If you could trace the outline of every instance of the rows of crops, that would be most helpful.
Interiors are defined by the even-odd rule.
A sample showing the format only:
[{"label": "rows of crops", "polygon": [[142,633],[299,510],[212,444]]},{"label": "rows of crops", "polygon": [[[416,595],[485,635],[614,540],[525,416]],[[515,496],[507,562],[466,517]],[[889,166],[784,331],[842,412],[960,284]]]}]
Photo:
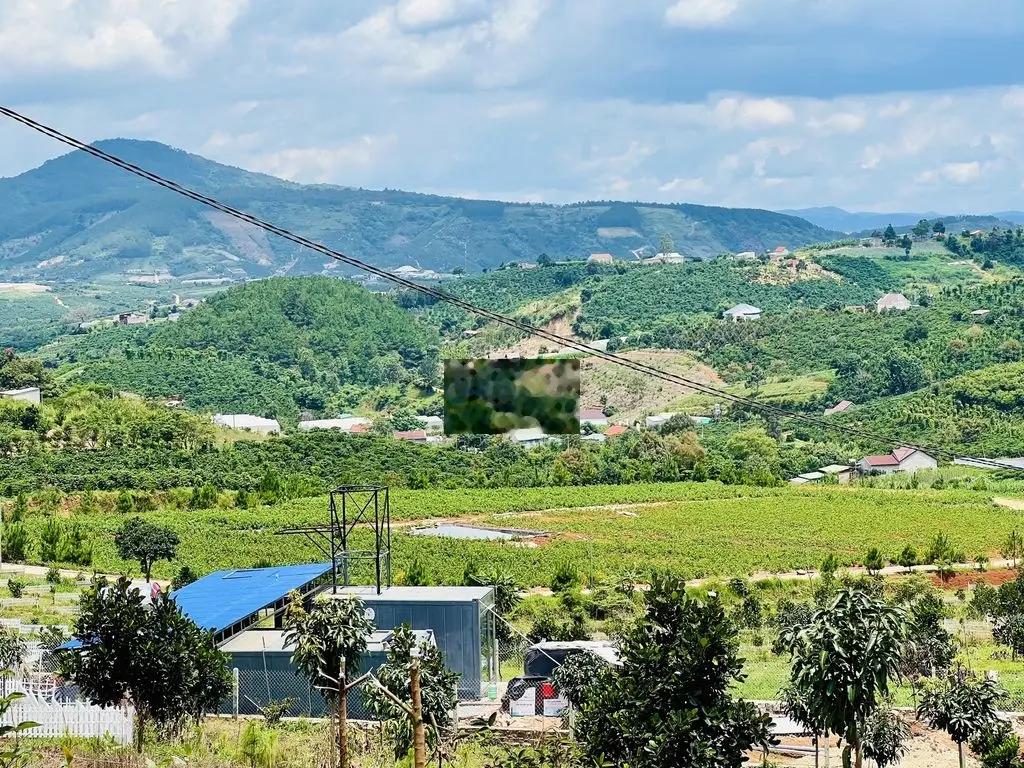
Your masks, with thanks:
[{"label": "rows of crops", "polygon": [[[688,576],[745,574],[761,570],[783,571],[817,564],[830,552],[846,563],[854,563],[873,545],[892,558],[908,543],[922,551],[940,531],[970,557],[984,553],[995,557],[1008,532],[1017,524],[1020,514],[996,505],[982,492],[828,487],[770,489],[686,483],[580,488],[461,491],[398,491],[392,497],[394,563],[399,571],[418,558],[433,581],[440,583],[457,583],[468,561],[507,569],[525,585],[545,585],[558,564],[572,560],[582,572],[611,575],[633,568],[670,568]],[[284,563],[314,560],[319,554],[301,538],[274,535],[281,527],[326,522],[326,497],[253,510],[157,511],[145,514],[151,521],[174,528],[182,539],[176,563],[158,563],[154,574],[167,577],[184,564],[202,574],[220,568],[250,567],[259,562]],[[479,523],[552,532],[552,540],[537,546],[410,536],[401,521],[469,516]],[[96,514],[78,518],[95,543],[94,567],[115,572],[128,568],[114,553],[113,532],[123,521],[119,516]],[[369,546],[369,530],[357,534],[356,547]],[[43,519],[29,519],[30,534],[37,535]]]}]

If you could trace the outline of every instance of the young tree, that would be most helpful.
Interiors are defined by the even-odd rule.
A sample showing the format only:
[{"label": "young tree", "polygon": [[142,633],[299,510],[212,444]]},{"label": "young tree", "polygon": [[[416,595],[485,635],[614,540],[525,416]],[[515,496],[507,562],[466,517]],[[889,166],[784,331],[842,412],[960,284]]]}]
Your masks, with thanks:
[{"label": "young tree", "polygon": [[881,571],[885,564],[884,559],[877,547],[872,547],[867,551],[864,561],[864,566],[870,575],[874,575]]},{"label": "young tree", "polygon": [[913,679],[947,672],[955,657],[955,650],[952,636],[943,626],[946,610],[941,598],[932,591],[911,604],[907,626],[907,641],[904,646],[900,672],[906,677]]},{"label": "young tree", "polygon": [[285,643],[293,648],[292,661],[307,678],[312,686],[320,690],[335,716],[339,717],[338,748],[344,764],[347,753],[347,742],[345,730],[345,718],[342,714],[343,688],[349,678],[355,676],[373,626],[366,613],[365,604],[358,597],[345,595],[333,597],[323,594],[316,597],[307,611],[299,594],[294,592],[285,617]]},{"label": "young tree", "polygon": [[1016,529],[1013,529],[1007,537],[1001,549],[1001,553],[1004,558],[1012,561],[1012,567],[1016,569],[1021,552],[1024,547],[1024,540]]},{"label": "young tree", "polygon": [[704,601],[687,596],[682,580],[658,576],[647,595],[647,612],[626,634],[620,647],[620,665],[601,677],[579,716],[579,737],[591,759],[600,756],[616,765],[628,764],[633,768],[675,768],[681,765],[699,765],[705,768],[731,768],[741,766],[749,749],[774,743],[769,729],[770,719],[748,702],[732,698],[731,685],[743,679],[737,637],[717,596]]},{"label": "young tree", "polygon": [[[423,643],[419,646],[420,690],[423,721],[438,730],[451,728],[458,699],[458,675],[445,666],[443,654],[436,646]],[[415,636],[406,624],[396,629],[387,654],[387,661],[376,670],[375,677],[392,694],[412,708],[411,673]],[[392,738],[397,757],[407,754],[414,744],[412,723],[406,712],[378,688],[372,685],[364,687],[364,697],[368,710],[383,721]]]},{"label": "young tree", "polygon": [[929,221],[926,219],[921,219],[913,228],[913,233],[915,236],[922,237],[927,236],[931,228]]},{"label": "young tree", "polygon": [[910,726],[888,702],[883,702],[865,722],[862,744],[864,756],[871,760],[879,768],[897,764],[908,749],[907,744],[910,737]]},{"label": "young tree", "polygon": [[152,723],[170,733],[178,733],[184,725],[197,721],[220,704],[231,691],[226,655],[216,649],[212,633],[197,626],[166,593],[158,596],[147,606],[141,593],[125,577],[112,584],[101,576],[82,594],[79,614],[73,634],[82,647],[62,656],[62,675],[70,679],[93,704],[112,707],[128,700],[136,711],[136,747],[141,753],[146,725]]},{"label": "young tree", "polygon": [[925,688],[918,709],[918,717],[933,727],[946,731],[957,745],[960,768],[965,768],[964,744],[972,738],[993,728],[998,720],[997,714],[998,704],[1007,695],[993,680],[976,678],[961,667],[944,677],[930,682]]},{"label": "young tree", "polygon": [[907,544],[901,552],[898,559],[898,564],[908,570],[908,573],[918,562],[918,555],[913,545]]},{"label": "young tree", "polygon": [[890,223],[883,232],[882,237],[883,243],[886,245],[891,245],[895,243],[897,239],[897,236],[894,228],[891,223]]},{"label": "young tree", "polygon": [[176,533],[169,529],[146,521],[138,516],[125,522],[115,534],[115,544],[119,557],[124,560],[134,560],[138,561],[147,582],[150,581],[152,566],[157,560],[164,559],[170,561],[175,557],[180,540]]},{"label": "young tree", "polygon": [[849,762],[852,751],[857,768],[861,768],[863,756],[862,741],[867,721],[889,692],[890,679],[897,675],[904,632],[905,616],[903,611],[858,589],[846,588],[837,593],[826,608],[815,611],[808,627],[786,634],[785,643],[790,649],[792,658],[791,683],[799,692],[812,719],[845,740],[844,761]]}]

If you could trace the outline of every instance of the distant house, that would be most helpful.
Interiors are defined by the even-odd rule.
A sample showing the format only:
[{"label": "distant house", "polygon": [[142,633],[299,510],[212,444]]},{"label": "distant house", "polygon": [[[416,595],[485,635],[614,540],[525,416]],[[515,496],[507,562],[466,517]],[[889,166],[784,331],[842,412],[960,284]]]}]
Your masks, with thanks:
[{"label": "distant house", "polygon": [[29,403],[37,405],[41,403],[41,390],[37,387],[22,388],[0,391],[0,399],[5,399]]},{"label": "distant house", "polygon": [[538,446],[550,442],[554,439],[552,436],[545,434],[541,428],[538,427],[534,428],[529,428],[513,430],[508,433],[510,439],[514,442],[524,447],[528,448]]},{"label": "distant house", "polygon": [[772,256],[779,258],[789,256],[790,252],[787,248],[783,246],[779,246],[773,251]]},{"label": "distant house", "polygon": [[608,423],[608,419],[601,410],[593,409],[581,409],[579,413],[579,420],[581,424],[589,424],[595,427],[606,426]]},{"label": "distant house", "polygon": [[799,475],[789,480],[791,484],[797,485],[820,482],[825,476],[825,474],[819,471],[814,471]]},{"label": "distant house", "polygon": [[416,416],[417,420],[422,424],[424,429],[428,431],[443,431],[444,427],[444,421],[442,417],[436,416]]},{"label": "distant house", "polygon": [[394,272],[395,274],[406,275],[413,274],[421,271],[416,267],[409,265],[404,265],[395,269]]},{"label": "distant house", "polygon": [[910,301],[901,293],[888,293],[876,302],[876,310],[880,313],[886,311],[905,311],[910,309],[911,305]]},{"label": "distant house", "polygon": [[849,312],[862,313],[867,313],[867,305],[852,305],[845,307],[845,310]]},{"label": "distant house", "polygon": [[985,233],[985,231],[980,229],[976,229],[976,230],[971,231],[967,234],[972,237],[983,236]]},{"label": "distant house", "polygon": [[612,264],[614,260],[612,254],[608,253],[593,253],[588,256],[587,263]]},{"label": "distant house", "polygon": [[481,331],[477,329],[468,329],[463,331],[463,335],[467,337],[474,337],[480,334]]},{"label": "distant house", "polygon": [[735,255],[735,258],[745,260],[754,260],[757,258],[757,254],[753,251],[746,251]]},{"label": "distant house", "polygon": [[335,429],[344,432],[352,432],[355,426],[372,426],[372,422],[368,419],[360,417],[349,416],[332,419],[306,420],[298,422],[299,431],[328,430]]},{"label": "distant house", "polygon": [[645,265],[664,264],[677,264],[684,263],[684,257],[682,254],[675,252],[666,253],[662,252],[656,254],[652,257],[646,259],[642,259],[640,263]]},{"label": "distant house", "polygon": [[626,433],[629,429],[627,426],[619,424],[614,424],[607,429],[604,433],[606,437],[616,437]]},{"label": "distant house", "polygon": [[605,442],[607,438],[605,434],[599,433],[593,433],[581,436],[581,441],[600,443]]},{"label": "distant house", "polygon": [[723,317],[734,322],[760,319],[763,310],[748,304],[741,303],[727,310],[723,313]]},{"label": "distant house", "polygon": [[369,434],[372,430],[372,424],[355,424],[349,431],[350,434]]},{"label": "distant house", "polygon": [[673,412],[666,412],[647,416],[645,420],[645,426],[650,429],[659,429],[673,417],[677,414]]},{"label": "distant house", "polygon": [[843,400],[834,406],[825,410],[824,413],[825,417],[843,412],[852,407],[853,403],[847,400]]},{"label": "distant house", "polygon": [[521,270],[528,270],[537,269],[539,265],[537,263],[525,262],[518,263],[518,268]]},{"label": "distant house", "polygon": [[986,316],[992,311],[988,309],[978,309],[971,312],[970,315],[973,317],[978,318]]},{"label": "distant house", "polygon": [[935,458],[913,447],[901,447],[889,454],[868,456],[864,457],[857,465],[858,470],[863,474],[893,474],[899,472],[913,473],[921,469],[937,469],[937,462]]},{"label": "distant house", "polygon": [[282,432],[278,421],[247,414],[215,414],[212,419],[214,424],[232,429],[243,430],[264,434],[274,434]]},{"label": "distant house", "polygon": [[422,429],[416,429],[418,430],[400,431],[396,431],[393,435],[394,439],[419,443],[427,443],[427,433]]},{"label": "distant house", "polygon": [[118,316],[118,324],[123,325],[133,325],[144,324],[148,322],[150,318],[146,315],[135,313],[123,313]]},{"label": "distant house", "polygon": [[848,484],[853,477],[854,467],[847,465],[828,465],[819,470],[827,476],[835,476],[839,484]]}]

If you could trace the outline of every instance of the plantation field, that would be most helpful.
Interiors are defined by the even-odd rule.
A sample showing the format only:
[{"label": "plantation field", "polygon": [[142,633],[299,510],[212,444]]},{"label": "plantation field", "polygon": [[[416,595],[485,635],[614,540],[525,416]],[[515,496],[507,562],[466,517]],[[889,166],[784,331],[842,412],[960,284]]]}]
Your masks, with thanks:
[{"label": "plantation field", "polygon": [[[985,553],[994,558],[1010,530],[1021,523],[1021,513],[993,503],[988,492],[829,487],[752,488],[711,483],[462,491],[395,491],[392,496],[393,560],[397,572],[419,558],[429,578],[436,583],[459,583],[467,562],[509,570],[524,586],[547,585],[556,566],[570,560],[583,573],[613,575],[631,569],[668,568],[688,577],[747,574],[758,571],[785,571],[819,564],[828,553],[835,553],[843,564],[856,564],[870,546],[878,546],[885,557],[895,557],[908,542],[922,552],[940,531],[970,558]],[[273,535],[282,527],[326,522],[327,502],[323,496],[260,509],[162,510],[146,513],[144,517],[177,530],[182,541],[177,562],[157,564],[153,575],[167,577],[186,564],[201,574],[220,568],[251,567],[257,562],[286,563],[315,560],[320,554],[301,537]],[[500,543],[409,536],[407,530],[411,521],[445,517],[472,518],[475,523],[550,532],[553,537],[538,544]],[[94,568],[118,573],[130,567],[116,557],[112,533],[124,520],[115,514],[76,515],[95,546]],[[31,536],[37,538],[44,519],[32,516],[27,520]],[[359,531],[354,547],[366,549],[370,544],[368,531]]]}]

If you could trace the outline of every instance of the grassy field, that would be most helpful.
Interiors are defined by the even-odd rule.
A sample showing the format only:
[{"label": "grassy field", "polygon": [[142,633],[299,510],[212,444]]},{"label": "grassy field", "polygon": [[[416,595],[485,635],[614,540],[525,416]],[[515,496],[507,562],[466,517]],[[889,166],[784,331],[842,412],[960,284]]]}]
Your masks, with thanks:
[{"label": "grassy field", "polygon": [[[465,491],[396,491],[392,497],[394,564],[398,572],[418,558],[436,583],[458,583],[468,561],[509,570],[526,586],[546,585],[557,565],[570,560],[583,572],[609,576],[631,569],[669,568],[688,577],[788,570],[815,565],[832,552],[845,564],[857,563],[869,547],[878,546],[886,557],[895,557],[908,542],[921,552],[940,531],[971,558],[984,552],[994,558],[1010,530],[1021,524],[1021,513],[993,503],[989,492],[827,487],[751,488],[710,483],[648,484],[644,485]],[[219,568],[248,567],[261,560],[277,563],[312,561],[319,555],[302,537],[274,535],[281,527],[326,522],[327,498],[313,498],[255,510],[221,509],[189,511],[165,508],[144,516],[177,531],[182,541],[176,563],[157,563],[155,575],[167,577],[185,563],[202,574]],[[469,517],[477,524],[547,531],[553,535],[539,546],[410,536],[408,530],[412,520]],[[93,539],[96,569],[118,573],[131,567],[117,558],[112,535],[123,519],[110,513],[76,516]],[[44,518],[32,515],[27,523],[31,534],[37,538]],[[369,545],[369,531],[358,531],[356,548]]]}]

